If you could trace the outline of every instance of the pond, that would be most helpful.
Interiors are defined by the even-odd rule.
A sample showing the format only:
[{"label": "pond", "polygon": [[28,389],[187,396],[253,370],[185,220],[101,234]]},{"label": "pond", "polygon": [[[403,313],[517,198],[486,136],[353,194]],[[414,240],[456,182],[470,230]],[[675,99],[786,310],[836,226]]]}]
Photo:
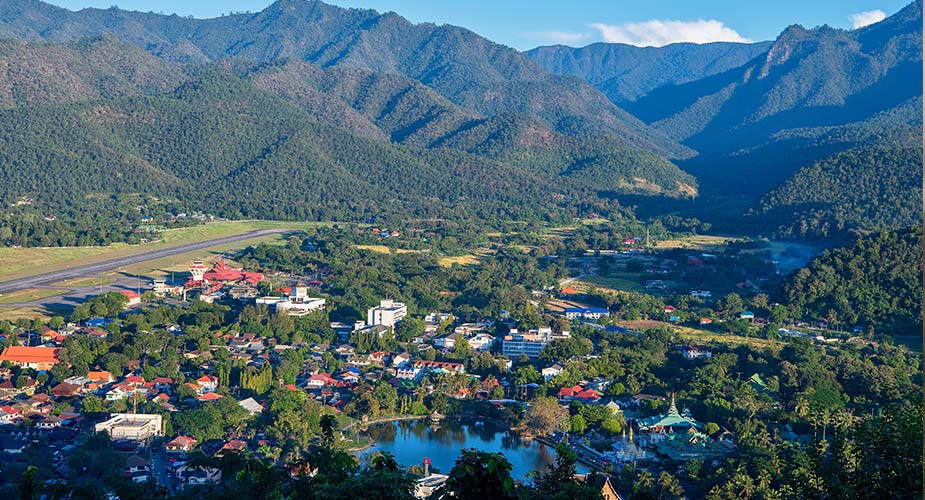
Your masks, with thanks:
[{"label": "pond", "polygon": [[[463,449],[474,448],[482,451],[503,453],[513,467],[512,476],[519,480],[525,479],[530,472],[543,469],[555,461],[556,453],[554,449],[536,441],[525,441],[516,434],[489,422],[463,421],[443,421],[435,428],[426,420],[381,423],[373,425],[364,434],[375,441],[375,445],[360,453],[361,461],[378,451],[391,453],[399,463],[405,466],[422,464],[425,458],[430,458],[433,472],[449,473]],[[589,470],[578,463],[578,471],[583,473]]]}]

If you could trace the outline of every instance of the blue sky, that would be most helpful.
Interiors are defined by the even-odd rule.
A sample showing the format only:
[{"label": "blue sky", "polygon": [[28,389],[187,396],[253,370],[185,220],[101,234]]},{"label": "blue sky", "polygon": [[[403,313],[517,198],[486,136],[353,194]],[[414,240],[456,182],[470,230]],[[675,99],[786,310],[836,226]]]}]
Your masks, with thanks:
[{"label": "blue sky", "polygon": [[[429,22],[453,24],[468,28],[494,41],[523,50],[537,46],[558,43],[581,46],[600,41],[622,42],[637,45],[660,45],[680,41],[755,41],[772,39],[789,24],[800,24],[810,27],[826,24],[842,29],[873,22],[908,5],[909,0],[784,0],[753,2],[737,0],[583,0],[579,2],[560,0],[331,0],[327,3],[348,7],[372,8],[382,12],[394,11],[415,22]],[[54,4],[74,10],[86,7],[105,8],[114,5],[130,10],[152,11],[199,17],[214,17],[233,11],[258,11],[270,4],[271,0],[160,0],[156,2],[140,0],[50,0]]]}]

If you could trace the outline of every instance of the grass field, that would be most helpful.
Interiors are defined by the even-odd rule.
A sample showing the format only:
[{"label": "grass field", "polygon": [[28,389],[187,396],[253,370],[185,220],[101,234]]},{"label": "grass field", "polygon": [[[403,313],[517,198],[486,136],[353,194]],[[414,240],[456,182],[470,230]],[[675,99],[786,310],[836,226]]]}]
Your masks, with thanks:
[{"label": "grass field", "polygon": [[113,282],[115,278],[85,277],[65,280],[53,284],[53,286],[72,287],[83,287],[105,285]]},{"label": "grass field", "polygon": [[721,249],[731,241],[738,239],[734,237],[702,235],[694,235],[674,239],[659,241],[655,243],[655,248],[660,249],[669,249],[680,248],[697,250],[702,251],[717,251]]},{"label": "grass field", "polygon": [[639,282],[639,273],[612,272],[605,276],[595,275],[584,277],[579,281],[598,288],[619,291],[641,292],[643,289]]},{"label": "grass field", "polygon": [[9,293],[0,297],[0,304],[16,304],[25,302],[29,302],[55,296],[67,292],[67,290],[57,289],[27,289]]},{"label": "grass field", "polygon": [[403,249],[398,248],[394,249],[390,247],[383,245],[353,245],[356,249],[370,251],[378,253],[389,254],[393,252],[400,254],[409,253],[417,253],[421,251],[417,250]]},{"label": "grass field", "polygon": [[718,334],[713,332],[681,326],[671,326],[672,330],[677,333],[684,339],[688,341],[700,343],[713,343],[724,344],[733,347],[744,345],[754,348],[767,349],[776,346],[783,346],[781,342],[760,338]]},{"label": "grass field", "polygon": [[[12,307],[4,306],[0,308],[0,320],[15,321],[21,319],[33,319],[38,318],[44,321],[50,319],[52,315],[57,315],[57,312],[51,311],[43,307],[20,306]],[[66,316],[65,311],[60,314]]]},{"label": "grass field", "polygon": [[466,266],[478,265],[480,261],[480,257],[473,254],[465,254],[467,255],[453,256],[444,256],[437,259],[439,265],[445,267],[451,267],[455,264]]},{"label": "grass field", "polygon": [[75,265],[81,265],[146,252],[152,250],[239,234],[260,229],[283,229],[302,230],[328,224],[325,223],[261,221],[229,221],[215,222],[193,227],[172,229],[162,232],[160,241],[137,245],[118,243],[103,247],[54,247],[32,248],[0,248],[0,279],[13,279],[39,273],[56,270]]}]

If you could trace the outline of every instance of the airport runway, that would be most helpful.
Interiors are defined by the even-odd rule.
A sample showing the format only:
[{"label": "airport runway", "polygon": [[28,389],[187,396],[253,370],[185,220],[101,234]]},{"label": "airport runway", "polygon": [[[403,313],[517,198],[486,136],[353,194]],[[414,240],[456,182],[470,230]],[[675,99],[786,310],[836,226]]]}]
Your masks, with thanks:
[{"label": "airport runway", "polygon": [[78,278],[118,269],[125,266],[200,249],[269,235],[283,233],[288,231],[281,229],[264,229],[245,233],[167,248],[158,249],[147,252],[59,270],[11,280],[0,282],[0,294],[21,290],[44,286],[70,279]]}]

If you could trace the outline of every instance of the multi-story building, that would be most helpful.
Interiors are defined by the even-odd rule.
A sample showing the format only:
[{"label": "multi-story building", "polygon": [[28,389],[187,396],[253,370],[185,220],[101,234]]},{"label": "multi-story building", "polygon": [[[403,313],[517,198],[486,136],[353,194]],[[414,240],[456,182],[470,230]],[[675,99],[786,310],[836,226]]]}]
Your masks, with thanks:
[{"label": "multi-story building", "polygon": [[95,425],[95,432],[107,432],[113,440],[117,440],[122,439],[144,443],[148,443],[154,436],[163,436],[163,429],[162,416],[158,414],[112,414],[110,419]]},{"label": "multi-story building", "polygon": [[528,331],[530,332],[523,334],[519,333],[516,329],[511,330],[509,334],[505,336],[502,342],[502,354],[509,357],[515,358],[524,355],[530,358],[536,358],[549,342],[556,340],[570,338],[569,332],[563,332],[559,334],[554,334],[550,328],[545,327]]},{"label": "multi-story building", "polygon": [[380,301],[380,305],[369,309],[367,316],[367,325],[373,326],[378,325],[382,325],[388,327],[393,327],[407,315],[407,308],[406,304],[400,302],[396,302],[390,299],[385,299]]}]

